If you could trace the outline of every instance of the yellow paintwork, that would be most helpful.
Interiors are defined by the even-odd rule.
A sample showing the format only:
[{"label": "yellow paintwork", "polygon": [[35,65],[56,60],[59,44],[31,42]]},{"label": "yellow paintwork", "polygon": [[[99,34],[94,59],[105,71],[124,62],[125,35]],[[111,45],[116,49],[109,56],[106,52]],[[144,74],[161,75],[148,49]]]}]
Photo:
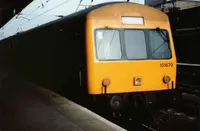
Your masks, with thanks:
[{"label": "yellow paintwork", "polygon": [[[167,90],[169,87],[171,90],[171,82],[168,84],[164,84],[162,80],[164,75],[168,75],[174,83],[174,89],[176,84],[176,59],[173,42],[169,21],[167,15],[160,11],[151,7],[143,5],[131,3],[120,3],[116,4],[108,5],[97,9],[89,13],[87,17],[86,28],[86,44],[87,56],[88,90],[89,94],[103,94],[102,81],[105,78],[109,78],[111,82],[107,89],[107,93],[120,93],[137,92],[146,91]],[[98,61],[95,55],[94,30],[97,28],[106,28],[104,27],[117,28],[151,28],[155,29],[157,27],[167,30],[169,34],[171,50],[172,54],[172,58],[168,60],[148,60],[114,61]],[[121,24],[121,16],[140,16],[144,17],[144,25],[125,25]],[[134,86],[134,77],[141,77],[143,83],[139,86]],[[166,63],[172,62],[174,67],[160,67],[160,63]]]}]

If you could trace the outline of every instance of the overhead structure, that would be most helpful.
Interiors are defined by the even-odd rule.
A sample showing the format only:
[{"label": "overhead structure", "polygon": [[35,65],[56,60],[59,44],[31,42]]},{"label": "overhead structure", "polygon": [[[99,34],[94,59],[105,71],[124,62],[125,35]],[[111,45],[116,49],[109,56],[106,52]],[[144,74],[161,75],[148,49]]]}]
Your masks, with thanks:
[{"label": "overhead structure", "polygon": [[163,12],[167,13],[178,12],[176,11],[192,8],[199,7],[200,5],[200,0],[158,0],[160,1],[156,0],[146,0],[146,4],[150,6],[152,6],[163,11]]},{"label": "overhead structure", "polygon": [[[10,18],[14,13],[14,17],[3,26],[0,25],[1,29],[0,30],[0,40],[6,38],[15,34],[19,32],[25,31],[51,21],[73,13],[97,4],[108,2],[117,1],[132,2],[156,7],[157,6],[168,3],[173,2],[179,1],[196,2],[200,2],[200,0],[58,0],[25,0],[21,1],[15,0],[9,0],[13,2],[15,1],[21,8],[11,8],[11,5],[10,7]],[[3,15],[1,7],[0,8],[0,19],[6,19],[1,16],[9,16],[7,13],[7,15]],[[27,3],[25,4],[31,3],[23,9],[24,10],[20,9],[26,5],[23,4]],[[7,1],[8,3],[8,0],[1,0],[0,5],[3,5],[1,1]]]},{"label": "overhead structure", "polygon": [[34,0],[0,0],[0,28],[8,21],[14,16],[14,14],[19,12],[26,6],[31,2]]},{"label": "overhead structure", "polygon": [[200,2],[200,0],[145,0],[145,4],[147,5],[154,6],[160,5],[165,3],[174,2],[198,2],[196,3]]},{"label": "overhead structure", "polygon": [[26,7],[20,12],[17,14],[8,22],[0,29],[0,40],[8,37],[20,32],[22,32],[38,26],[59,18],[76,12],[89,7],[95,5],[102,3],[120,1],[128,2],[132,2],[141,4],[145,4],[145,0],[58,0],[34,0]]}]

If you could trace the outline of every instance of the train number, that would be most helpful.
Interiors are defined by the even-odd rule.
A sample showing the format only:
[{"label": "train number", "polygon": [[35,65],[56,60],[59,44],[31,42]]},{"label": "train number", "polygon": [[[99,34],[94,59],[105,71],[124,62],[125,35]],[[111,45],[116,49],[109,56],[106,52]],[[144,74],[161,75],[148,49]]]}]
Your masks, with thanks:
[{"label": "train number", "polygon": [[161,62],[160,67],[173,67],[173,63],[162,63]]}]

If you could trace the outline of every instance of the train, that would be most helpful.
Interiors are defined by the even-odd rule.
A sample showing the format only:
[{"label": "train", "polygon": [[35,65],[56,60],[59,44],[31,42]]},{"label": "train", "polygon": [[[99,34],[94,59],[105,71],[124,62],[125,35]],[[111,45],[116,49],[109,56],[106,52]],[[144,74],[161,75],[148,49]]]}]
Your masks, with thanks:
[{"label": "train", "polygon": [[0,41],[0,57],[1,63],[8,71],[23,77],[36,83],[43,87],[51,89],[63,95],[68,94],[68,98],[83,99],[82,96],[87,95],[89,99],[103,107],[103,104],[108,105],[113,111],[119,111],[134,104],[138,96],[146,103],[153,103],[161,99],[160,96],[163,96],[176,88],[176,57],[171,30],[168,16],[164,13],[152,7],[135,3],[123,2],[110,2],[99,4],[80,11],[29,30],[4,39]]}]

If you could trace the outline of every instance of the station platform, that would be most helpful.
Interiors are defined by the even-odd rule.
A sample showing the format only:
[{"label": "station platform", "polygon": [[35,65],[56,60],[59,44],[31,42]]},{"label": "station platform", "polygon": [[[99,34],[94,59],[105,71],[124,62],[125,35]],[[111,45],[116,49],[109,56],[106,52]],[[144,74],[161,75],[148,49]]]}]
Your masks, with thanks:
[{"label": "station platform", "polygon": [[32,83],[25,81],[20,78],[16,78],[4,72],[5,73],[0,73],[0,117],[0,130],[7,131],[124,131],[126,130],[105,119],[83,107],[61,96],[46,89],[40,87]]}]

